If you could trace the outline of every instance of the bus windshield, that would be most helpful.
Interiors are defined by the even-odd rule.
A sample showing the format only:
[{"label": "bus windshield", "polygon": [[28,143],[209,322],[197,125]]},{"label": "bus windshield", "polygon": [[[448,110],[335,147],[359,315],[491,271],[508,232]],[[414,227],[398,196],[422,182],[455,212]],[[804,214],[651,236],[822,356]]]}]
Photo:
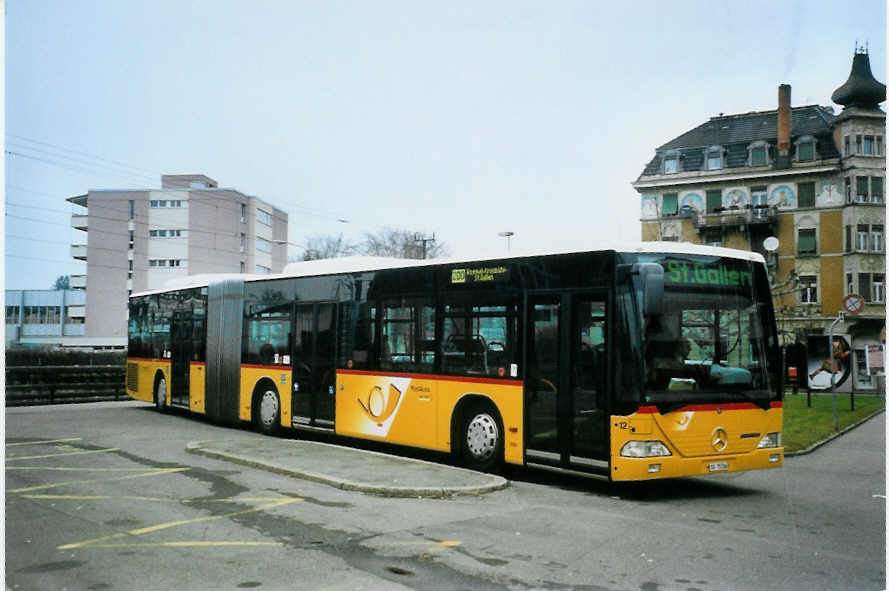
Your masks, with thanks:
[{"label": "bus windshield", "polygon": [[772,335],[771,310],[767,285],[763,286],[761,266],[747,261],[717,257],[680,256],[663,256],[657,260],[664,268],[664,307],[661,315],[645,319],[643,344],[645,401],[656,406],[662,412],[697,403],[752,402],[766,409],[777,394],[776,387],[770,384],[768,364],[778,362],[767,358],[767,336]]}]

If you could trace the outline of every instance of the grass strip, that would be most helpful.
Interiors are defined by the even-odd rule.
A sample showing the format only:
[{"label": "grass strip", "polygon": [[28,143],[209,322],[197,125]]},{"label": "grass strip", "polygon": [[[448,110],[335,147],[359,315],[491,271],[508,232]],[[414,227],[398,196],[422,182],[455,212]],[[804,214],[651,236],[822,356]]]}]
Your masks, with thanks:
[{"label": "grass strip", "polygon": [[[811,408],[807,406],[807,394],[785,395],[784,404],[782,442],[787,452],[800,451],[828,438],[834,434],[833,407],[831,394],[811,394]],[[879,395],[856,395],[854,401],[855,407],[854,411],[850,409],[850,394],[837,394],[837,412],[840,431],[884,409],[885,405],[885,398]]]}]

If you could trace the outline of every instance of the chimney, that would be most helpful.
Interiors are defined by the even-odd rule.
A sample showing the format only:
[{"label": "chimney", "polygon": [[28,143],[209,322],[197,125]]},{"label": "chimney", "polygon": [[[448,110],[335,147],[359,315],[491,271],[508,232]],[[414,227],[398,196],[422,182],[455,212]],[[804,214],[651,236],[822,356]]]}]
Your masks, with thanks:
[{"label": "chimney", "polygon": [[787,84],[782,84],[779,86],[778,99],[777,132],[777,150],[778,152],[775,164],[776,168],[790,168],[790,158],[791,116],[791,86]]}]

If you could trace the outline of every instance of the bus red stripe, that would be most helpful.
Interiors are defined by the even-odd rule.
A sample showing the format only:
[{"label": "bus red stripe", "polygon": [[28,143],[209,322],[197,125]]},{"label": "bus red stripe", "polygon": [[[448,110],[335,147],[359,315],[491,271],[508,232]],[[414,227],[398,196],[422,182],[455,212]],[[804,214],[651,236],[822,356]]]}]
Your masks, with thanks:
[{"label": "bus red stripe", "polygon": [[288,365],[272,365],[250,364],[241,364],[241,368],[261,369],[274,370],[285,370],[292,371],[292,366]]},{"label": "bus red stripe", "polygon": [[338,369],[336,373],[347,375],[361,375],[383,377],[399,377],[404,378],[462,382],[492,384],[519,386],[523,384],[521,380],[512,380],[492,378],[486,378],[459,376],[449,376],[434,374],[421,374],[398,372],[380,372],[361,370]]},{"label": "bus red stripe", "polygon": [[[734,403],[691,404],[681,407],[675,410],[684,412],[693,411],[713,411],[718,409],[723,410],[736,410],[761,409],[761,407],[751,402],[738,402]],[[642,406],[637,410],[637,414],[656,414],[659,412],[656,406]],[[770,403],[770,408],[782,408],[783,403],[779,401],[774,401]]]}]

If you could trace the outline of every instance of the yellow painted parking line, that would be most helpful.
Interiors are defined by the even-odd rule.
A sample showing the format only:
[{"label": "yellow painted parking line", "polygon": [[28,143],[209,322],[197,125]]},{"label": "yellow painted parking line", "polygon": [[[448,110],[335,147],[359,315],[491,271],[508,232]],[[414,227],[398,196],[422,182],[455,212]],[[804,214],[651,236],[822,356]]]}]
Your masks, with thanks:
[{"label": "yellow painted parking line", "polygon": [[6,491],[9,493],[23,493],[60,487],[77,484],[89,484],[139,478],[156,476],[185,471],[189,469],[187,466],[180,468],[171,468],[159,469],[137,474],[113,478],[86,480],[80,480],[70,481],[12,489]]},{"label": "yellow painted parking line", "polygon": [[[428,540],[418,540],[414,541],[394,542],[394,545],[403,545],[414,546],[418,545],[423,546],[428,546],[431,542]],[[434,543],[432,547],[455,547],[461,545],[461,541],[451,541],[447,540]]]},{"label": "yellow painted parking line", "polygon": [[256,512],[296,502],[303,501],[299,498],[290,498],[268,504],[219,516],[205,516],[186,520],[169,522],[132,530],[126,533],[133,535],[142,535],[144,534],[189,524],[219,519],[221,518],[235,516],[247,513]]},{"label": "yellow painted parking line", "polygon": [[55,471],[99,472],[145,472],[152,469],[143,467],[141,468],[99,468],[77,467],[49,466],[6,466],[5,471],[16,470],[21,471],[32,470]]},{"label": "yellow painted parking line", "polygon": [[22,498],[41,500],[74,500],[78,501],[97,500],[130,500],[152,502],[185,503],[195,503],[216,502],[227,503],[274,502],[282,499],[280,497],[236,498],[231,498],[209,499],[203,498],[185,499],[133,496],[95,495],[65,495],[43,494],[22,494]]},{"label": "yellow painted parking line", "polygon": [[114,452],[112,451],[118,451],[118,448],[106,448],[108,449],[78,451],[74,452],[66,452],[53,454],[39,455],[34,456],[6,457],[7,462],[26,460],[49,458],[64,456],[79,455]]},{"label": "yellow painted parking line", "polygon": [[27,442],[5,443],[6,447],[12,447],[32,445],[50,444],[57,443],[76,441],[83,440],[79,436],[74,438],[70,438],[50,440],[35,441],[31,442]]},{"label": "yellow painted parking line", "polygon": [[284,498],[268,504],[248,509],[220,515],[204,516],[191,519],[163,523],[87,540],[56,547],[60,550],[65,550],[81,548],[88,546],[97,545],[108,540],[119,538],[129,535],[136,536],[190,524],[216,520],[254,512],[262,511],[293,503],[304,500],[300,498]]},{"label": "yellow painted parking line", "polygon": [[268,546],[279,547],[284,545],[280,542],[257,542],[217,541],[177,541],[175,542],[137,543],[102,543],[90,544],[89,547],[106,548],[152,547],[231,547],[235,546],[248,547],[259,547]]}]

